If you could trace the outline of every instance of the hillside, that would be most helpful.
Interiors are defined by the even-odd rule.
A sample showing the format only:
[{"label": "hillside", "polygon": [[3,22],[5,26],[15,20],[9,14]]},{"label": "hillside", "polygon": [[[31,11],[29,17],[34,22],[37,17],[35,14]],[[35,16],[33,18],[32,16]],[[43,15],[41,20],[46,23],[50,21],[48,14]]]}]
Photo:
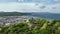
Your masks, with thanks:
[{"label": "hillside", "polygon": [[60,34],[60,20],[51,20],[47,21],[47,20],[43,18],[39,18],[35,19],[31,18],[31,19],[28,20],[30,21],[20,22],[22,23],[17,23],[13,25],[9,26],[5,26],[3,27],[4,26],[0,27],[0,34]]},{"label": "hillside", "polygon": [[39,17],[43,18],[50,19],[60,20],[60,14],[53,13],[45,12],[32,12],[28,13],[16,12],[0,12],[0,16],[30,16]]},{"label": "hillside", "polygon": [[33,15],[31,16],[35,16],[43,18],[50,19],[60,20],[60,14],[53,13],[45,12],[36,12],[31,14]]},{"label": "hillside", "polygon": [[27,13],[15,12],[0,12],[0,16],[20,16],[27,15],[31,15],[31,13]]}]

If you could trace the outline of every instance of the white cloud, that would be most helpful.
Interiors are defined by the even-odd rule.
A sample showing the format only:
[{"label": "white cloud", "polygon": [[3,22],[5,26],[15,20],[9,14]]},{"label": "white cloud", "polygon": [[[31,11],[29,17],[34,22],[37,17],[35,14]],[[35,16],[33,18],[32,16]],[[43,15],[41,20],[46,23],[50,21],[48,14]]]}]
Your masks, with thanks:
[{"label": "white cloud", "polygon": [[22,12],[30,11],[31,9],[31,12],[33,8],[33,12],[36,8],[34,3],[29,3],[31,4],[27,3],[0,3],[0,11],[24,11]]},{"label": "white cloud", "polygon": [[57,13],[55,12],[60,13],[60,4],[58,3],[59,4],[50,5],[46,5],[39,3],[41,4],[29,3],[0,3],[0,11],[6,11],[10,12],[13,11],[26,12],[53,12]]},{"label": "white cloud", "polygon": [[44,5],[40,6],[42,5],[38,6],[38,9],[41,9],[38,11],[45,12],[51,12],[56,13],[60,13],[60,3],[56,3],[58,4],[46,5]]},{"label": "white cloud", "polygon": [[60,2],[60,0],[53,0],[56,2]]},{"label": "white cloud", "polygon": [[46,8],[46,12],[47,11],[55,13],[60,13],[60,4],[56,4],[52,5],[48,5]]},{"label": "white cloud", "polygon": [[23,0],[17,0],[20,2],[21,1],[25,1]]}]

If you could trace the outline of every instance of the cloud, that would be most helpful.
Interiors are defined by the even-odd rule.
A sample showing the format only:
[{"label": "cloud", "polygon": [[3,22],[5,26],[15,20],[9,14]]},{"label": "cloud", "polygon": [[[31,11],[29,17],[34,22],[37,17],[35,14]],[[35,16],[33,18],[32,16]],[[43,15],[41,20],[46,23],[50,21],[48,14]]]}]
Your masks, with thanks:
[{"label": "cloud", "polygon": [[56,4],[50,5],[47,6],[45,11],[47,11],[55,13],[60,13],[60,3]]},{"label": "cloud", "polygon": [[45,12],[51,12],[56,13],[60,13],[60,3],[56,3],[58,4],[47,5],[41,4],[43,5],[38,6],[38,9],[41,9],[38,11]]},{"label": "cloud", "polygon": [[60,0],[53,0],[56,2],[60,2]]},{"label": "cloud", "polygon": [[19,2],[23,2],[25,0],[16,0]]},{"label": "cloud", "polygon": [[19,2],[16,0],[0,0],[0,3],[4,3],[11,2]]},{"label": "cloud", "polygon": [[9,12],[13,11],[17,11],[24,12],[29,12],[31,10],[32,11],[36,11],[34,10],[38,8],[36,8],[34,3],[0,3],[0,11],[9,11],[7,12],[11,11]]},{"label": "cloud", "polygon": [[10,12],[14,11],[23,12],[50,12],[57,13],[55,12],[60,13],[60,3],[56,4],[49,5],[45,5],[42,3],[37,4],[35,3],[19,3],[14,2],[10,3],[0,3],[0,11],[3,11],[8,12],[6,11]]}]

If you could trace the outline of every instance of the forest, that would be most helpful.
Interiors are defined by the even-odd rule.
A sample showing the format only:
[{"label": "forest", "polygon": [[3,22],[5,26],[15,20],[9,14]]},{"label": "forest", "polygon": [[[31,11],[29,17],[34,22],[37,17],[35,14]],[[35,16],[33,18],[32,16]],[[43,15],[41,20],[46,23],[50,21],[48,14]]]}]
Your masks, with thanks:
[{"label": "forest", "polygon": [[26,21],[24,21],[20,23],[15,23],[14,25],[6,26],[0,26],[0,34],[60,34],[60,20],[47,20],[44,18],[38,18],[36,19],[32,18]]}]

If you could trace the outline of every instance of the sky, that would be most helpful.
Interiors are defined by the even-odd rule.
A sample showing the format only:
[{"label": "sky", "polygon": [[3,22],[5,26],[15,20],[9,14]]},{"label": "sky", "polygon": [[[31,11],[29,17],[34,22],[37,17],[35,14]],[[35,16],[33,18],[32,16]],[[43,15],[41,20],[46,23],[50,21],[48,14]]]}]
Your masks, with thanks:
[{"label": "sky", "polygon": [[47,12],[56,13],[60,13],[60,0],[0,0],[0,12],[3,12],[1,11],[6,12],[15,12],[13,11],[22,12]]}]

